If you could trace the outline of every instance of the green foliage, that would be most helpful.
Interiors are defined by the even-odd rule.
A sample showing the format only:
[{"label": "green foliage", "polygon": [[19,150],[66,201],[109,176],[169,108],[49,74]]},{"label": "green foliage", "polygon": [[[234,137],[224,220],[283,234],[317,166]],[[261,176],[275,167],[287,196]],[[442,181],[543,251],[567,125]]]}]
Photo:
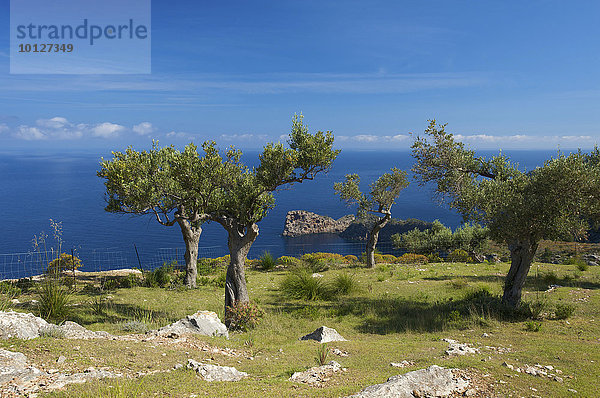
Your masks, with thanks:
[{"label": "green foliage", "polygon": [[555,318],[560,320],[569,318],[574,313],[576,309],[575,305],[567,303],[557,303],[555,307]]},{"label": "green foliage", "polygon": [[227,307],[227,319],[230,330],[239,330],[245,332],[256,327],[260,322],[264,315],[264,311],[254,303],[250,302],[236,302],[233,306]]},{"label": "green foliage", "polygon": [[541,319],[545,313],[549,308],[547,299],[543,296],[542,298],[537,297],[533,300],[527,303],[526,304],[530,312],[532,319]]},{"label": "green foliage", "polygon": [[466,251],[461,249],[456,249],[449,253],[447,260],[451,262],[462,262],[466,263],[474,261],[472,259]]},{"label": "green foliage", "polygon": [[298,258],[290,256],[282,256],[277,259],[277,265],[281,265],[285,267],[291,267],[299,265],[300,261]]},{"label": "green foliage", "polygon": [[332,283],[332,289],[335,295],[345,295],[350,294],[359,290],[358,282],[354,276],[350,274],[346,273],[341,273],[335,277]]},{"label": "green foliage", "polygon": [[383,254],[382,257],[382,259],[384,262],[392,264],[396,262],[397,260],[396,256],[388,254]]},{"label": "green foliage", "polygon": [[173,278],[174,274],[174,268],[177,264],[176,260],[174,260],[170,263],[165,262],[162,266],[155,269],[151,271],[146,272],[144,276],[145,282],[146,287],[167,287],[171,282]]},{"label": "green foliage", "polygon": [[280,288],[286,296],[294,299],[317,300],[327,300],[330,296],[331,291],[327,285],[322,280],[322,278],[315,278],[307,270],[298,269],[288,274],[282,282]]},{"label": "green foliage", "polygon": [[71,294],[68,290],[57,282],[50,280],[45,280],[40,286],[40,290],[38,294],[38,312],[42,318],[48,321],[61,322],[67,319],[71,312],[70,304]]},{"label": "green foliage", "polygon": [[530,321],[526,321],[525,326],[525,330],[527,331],[534,332],[538,332],[540,331],[542,326],[542,322],[531,321],[530,319]]},{"label": "green foliage", "polygon": [[51,325],[40,328],[38,334],[39,332],[40,337],[44,338],[61,339],[65,338],[65,332],[57,326],[55,325]]},{"label": "green foliage", "polygon": [[265,271],[270,271],[274,269],[276,265],[276,261],[272,255],[267,251],[265,251],[259,260],[259,268]]},{"label": "green foliage", "polygon": [[585,260],[578,256],[574,256],[567,258],[563,263],[563,264],[568,265],[575,265],[579,271],[583,272],[587,270],[589,267]]},{"label": "green foliage", "polygon": [[427,264],[429,260],[426,256],[419,254],[410,253],[406,253],[401,256],[397,258],[396,263],[401,264]]},{"label": "green foliage", "polygon": [[347,261],[345,262],[350,264],[358,262],[358,257],[353,255],[348,255],[344,256],[345,260]]},{"label": "green foliage", "polygon": [[318,366],[322,366],[326,364],[327,360],[330,350],[327,344],[328,343],[322,343],[317,346],[316,353],[315,361],[317,365]]},{"label": "green foliage", "polygon": [[443,262],[443,260],[438,254],[434,253],[431,253],[427,255],[427,259],[429,263],[439,263]]},{"label": "green foliage", "polygon": [[70,254],[65,253],[61,253],[59,257],[49,262],[47,269],[47,273],[58,274],[62,273],[64,271],[69,271],[80,268],[83,265],[80,259]]},{"label": "green foliage", "polygon": [[200,276],[213,275],[217,270],[219,266],[219,262],[218,259],[204,258],[199,258],[197,262],[197,275]]},{"label": "green foliage", "polygon": [[548,271],[542,275],[542,280],[548,285],[554,285],[558,284],[559,280],[559,278],[555,271]]},{"label": "green foliage", "polygon": [[135,334],[143,334],[147,332],[148,332],[149,328],[147,324],[143,322],[136,320],[129,320],[131,321],[127,321],[120,324],[120,328],[123,332]]},{"label": "green foliage", "polygon": [[459,248],[469,253],[481,253],[484,249],[487,243],[489,233],[488,229],[476,224],[466,224],[456,229],[454,232],[436,219],[430,228],[422,231],[417,228],[402,234],[396,234],[392,236],[392,241],[396,247],[405,249],[411,252],[422,254],[428,254],[442,252],[448,253]]}]

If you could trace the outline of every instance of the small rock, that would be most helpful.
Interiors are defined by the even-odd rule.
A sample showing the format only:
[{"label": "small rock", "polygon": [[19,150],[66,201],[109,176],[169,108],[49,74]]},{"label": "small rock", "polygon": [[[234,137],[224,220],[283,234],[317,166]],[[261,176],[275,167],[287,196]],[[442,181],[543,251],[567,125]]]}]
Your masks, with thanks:
[{"label": "small rock", "polygon": [[556,376],[554,376],[554,380],[560,383],[562,383],[564,381],[562,377]]},{"label": "small rock", "polygon": [[486,338],[484,337],[489,337],[489,334],[485,333],[484,334],[483,332],[482,337]]},{"label": "small rock", "polygon": [[474,354],[479,353],[479,349],[469,346],[471,345],[458,343],[457,341],[450,339],[441,340],[449,343],[449,348],[445,351],[447,355],[459,355]]},{"label": "small rock", "polygon": [[226,326],[221,322],[216,313],[209,311],[199,311],[191,315],[190,315],[172,324],[150,332],[149,334],[160,336],[166,336],[175,334],[178,337],[183,334],[197,334],[211,336],[223,336],[228,337],[228,331]]},{"label": "small rock", "polygon": [[66,361],[66,357],[62,355],[60,356],[59,357],[56,362],[58,364],[62,364]]},{"label": "small rock", "polygon": [[335,329],[326,327],[327,326],[322,326],[311,333],[304,336],[299,339],[302,340],[308,340],[310,339],[315,340],[321,343],[325,343],[335,341],[348,341],[338,333]]},{"label": "small rock", "polygon": [[233,367],[221,366],[201,363],[189,358],[187,368],[193,369],[205,380],[210,382],[215,381],[238,381],[248,376],[247,372],[242,372]]},{"label": "small rock", "polygon": [[322,278],[323,276],[322,274],[318,273],[313,273],[312,276],[314,278]]},{"label": "small rock", "polygon": [[315,385],[323,383],[330,379],[331,376],[342,369],[340,364],[335,361],[330,361],[328,364],[316,367],[314,367],[302,372],[296,372],[288,379],[291,381],[303,383],[311,385]]},{"label": "small rock", "polygon": [[399,363],[395,363],[395,362],[390,363],[390,366],[395,367],[402,368],[415,365],[413,361],[411,361],[404,360]]},{"label": "small rock", "polygon": [[342,357],[346,357],[348,356],[348,352],[340,350],[341,349],[334,348],[332,351],[333,354]]},{"label": "small rock", "polygon": [[568,389],[568,391],[573,393],[577,393],[577,390],[573,389],[569,388],[571,389]]},{"label": "small rock", "polygon": [[465,397],[471,397],[476,396],[477,392],[477,390],[472,388],[467,390],[466,390],[464,394]]}]

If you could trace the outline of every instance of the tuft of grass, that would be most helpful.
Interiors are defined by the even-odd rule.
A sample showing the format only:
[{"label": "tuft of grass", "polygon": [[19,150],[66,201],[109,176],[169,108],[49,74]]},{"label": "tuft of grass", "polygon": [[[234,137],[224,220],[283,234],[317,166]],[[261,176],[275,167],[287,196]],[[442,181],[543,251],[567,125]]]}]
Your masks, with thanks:
[{"label": "tuft of grass", "polygon": [[358,283],[353,275],[346,273],[341,273],[335,277],[332,284],[332,288],[335,294],[345,295],[353,293],[359,290],[359,286]]},{"label": "tuft of grass", "polygon": [[534,332],[538,332],[540,331],[542,326],[542,322],[531,321],[527,321],[525,324],[525,330],[528,331]]},{"label": "tuft of grass", "polygon": [[316,300],[325,300],[329,298],[331,291],[322,279],[313,277],[308,271],[299,269],[292,272],[285,277],[280,286],[281,290],[287,297],[295,299]]},{"label": "tuft of grass", "polygon": [[124,322],[120,324],[120,329],[124,332],[135,334],[143,334],[147,332],[150,328],[149,327],[146,323],[136,320],[132,320],[130,321]]},{"label": "tuft of grass", "polygon": [[533,300],[525,303],[526,308],[528,308],[532,319],[541,319],[545,311],[547,311],[549,306],[546,297],[537,297]]},{"label": "tuft of grass", "polygon": [[276,265],[276,261],[274,257],[267,251],[265,251],[259,260],[259,267],[264,271],[270,271],[274,269]]},{"label": "tuft of grass", "polygon": [[51,325],[49,326],[43,327],[39,329],[39,333],[40,337],[52,338],[59,339],[65,338],[65,332],[57,326],[55,325]]},{"label": "tuft of grass", "polygon": [[317,366],[322,366],[326,364],[327,360],[330,350],[327,344],[328,343],[322,343],[317,346],[315,360]]},{"label": "tuft of grass", "polygon": [[567,303],[557,303],[555,309],[555,318],[560,320],[570,318],[568,317],[572,316],[576,309],[575,305]]},{"label": "tuft of grass", "polygon": [[47,280],[41,284],[38,299],[38,311],[41,317],[48,321],[61,322],[67,319],[71,313],[71,309],[69,306],[71,295],[68,289],[60,285],[57,281]]}]

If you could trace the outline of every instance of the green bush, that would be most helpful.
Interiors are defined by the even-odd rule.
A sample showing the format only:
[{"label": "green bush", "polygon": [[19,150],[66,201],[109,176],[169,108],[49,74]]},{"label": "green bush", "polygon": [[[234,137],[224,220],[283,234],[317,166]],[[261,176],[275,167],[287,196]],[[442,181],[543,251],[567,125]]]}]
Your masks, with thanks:
[{"label": "green bush", "polygon": [[197,262],[197,275],[202,276],[213,275],[218,268],[218,264],[217,260],[208,258],[199,258]]},{"label": "green bush", "polygon": [[570,317],[574,313],[576,308],[575,305],[567,303],[557,303],[555,309],[555,318],[558,319],[566,319]]},{"label": "green bush", "polygon": [[124,322],[120,324],[120,329],[124,332],[136,334],[143,334],[147,332],[148,332],[149,328],[147,324],[143,322],[137,320],[134,320],[130,321]]},{"label": "green bush", "polygon": [[527,331],[536,332],[540,331],[542,326],[542,322],[528,321],[525,324],[525,330]]},{"label": "green bush", "polygon": [[443,259],[436,253],[429,253],[431,254],[427,255],[427,259],[429,263],[439,263],[443,262]]},{"label": "green bush", "polygon": [[330,351],[329,347],[328,347],[327,343],[322,343],[317,346],[316,353],[315,361],[317,365],[318,366],[322,366],[326,364],[327,362],[327,358]]},{"label": "green bush", "polygon": [[297,266],[300,262],[301,261],[297,258],[290,256],[282,256],[277,259],[277,264],[280,265],[287,267],[293,266]]},{"label": "green bush", "polygon": [[71,311],[69,306],[71,295],[69,291],[66,288],[55,281],[47,280],[41,284],[38,296],[38,312],[42,318],[48,321],[61,322],[67,319]]},{"label": "green bush", "polygon": [[276,262],[273,256],[267,251],[265,251],[258,261],[259,267],[261,269],[265,271],[270,271],[274,269],[276,265]]},{"label": "green bush", "polygon": [[333,281],[332,286],[333,291],[337,294],[344,295],[352,293],[358,290],[358,284],[354,276],[346,273],[343,273],[336,276]]},{"label": "green bush", "polygon": [[40,337],[59,339],[65,338],[65,332],[57,326],[55,325],[51,325],[40,328],[38,334],[39,332]]},{"label": "green bush", "polygon": [[80,268],[83,265],[80,259],[70,254],[65,253],[61,253],[59,257],[53,260],[48,263],[47,273],[52,274],[59,274],[64,271],[69,271]]},{"label": "green bush", "polygon": [[543,297],[541,298],[537,298],[530,302],[525,303],[526,308],[528,308],[532,318],[535,319],[541,319],[544,313],[548,308],[548,301]]},{"label": "green bush", "polygon": [[148,287],[166,287],[170,284],[174,274],[174,268],[177,264],[176,259],[170,263],[165,262],[162,266],[151,271],[145,273],[145,285]]},{"label": "green bush", "polygon": [[382,254],[382,258],[384,262],[392,264],[396,262],[397,259],[396,256],[388,254],[384,254],[383,256]]},{"label": "green bush", "polygon": [[344,256],[346,263],[350,263],[349,264],[358,262],[358,257],[354,255],[348,255]]},{"label": "green bush", "polygon": [[256,327],[259,323],[264,315],[264,311],[255,304],[251,302],[236,302],[233,306],[227,307],[227,315],[226,322],[228,325],[230,330],[234,330],[247,331]]},{"label": "green bush", "polygon": [[472,262],[472,260],[468,253],[465,250],[461,249],[454,249],[448,256],[447,260],[451,262],[456,262],[465,263]]},{"label": "green bush", "polygon": [[140,286],[142,282],[142,278],[138,275],[140,274],[130,273],[121,279],[119,283],[119,287],[124,288],[132,288],[138,286]]},{"label": "green bush", "polygon": [[282,282],[280,287],[283,293],[287,296],[294,299],[316,300],[329,298],[330,290],[326,284],[322,280],[322,278],[315,278],[306,270],[299,269],[287,275]]},{"label": "green bush", "polygon": [[553,271],[549,271],[545,273],[544,273],[542,277],[542,279],[546,284],[550,285],[554,285],[558,284],[559,280],[559,278],[555,272]]},{"label": "green bush", "polygon": [[228,271],[224,270],[223,271],[219,273],[217,277],[212,280],[212,284],[216,287],[220,288],[224,288],[226,284],[226,278],[227,272]]}]

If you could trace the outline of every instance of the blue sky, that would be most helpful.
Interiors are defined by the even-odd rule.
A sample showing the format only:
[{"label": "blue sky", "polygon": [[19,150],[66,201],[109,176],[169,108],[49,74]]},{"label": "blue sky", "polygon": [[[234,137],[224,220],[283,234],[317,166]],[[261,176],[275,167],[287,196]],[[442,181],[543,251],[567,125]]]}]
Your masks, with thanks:
[{"label": "blue sky", "polygon": [[590,148],[600,140],[600,40],[600,3],[593,1],[241,1],[220,2],[199,0],[152,1],[152,74],[131,75],[9,75],[9,0],[0,1],[0,152],[23,150],[34,152],[80,150],[93,151],[147,146],[153,138],[166,145],[214,139],[223,147],[233,144],[241,148],[257,148],[288,133],[294,112],[302,112],[311,130],[332,130],[339,148],[406,150],[411,144],[410,132],[421,133],[433,117],[475,149],[517,149]]}]

